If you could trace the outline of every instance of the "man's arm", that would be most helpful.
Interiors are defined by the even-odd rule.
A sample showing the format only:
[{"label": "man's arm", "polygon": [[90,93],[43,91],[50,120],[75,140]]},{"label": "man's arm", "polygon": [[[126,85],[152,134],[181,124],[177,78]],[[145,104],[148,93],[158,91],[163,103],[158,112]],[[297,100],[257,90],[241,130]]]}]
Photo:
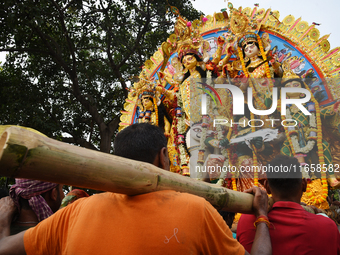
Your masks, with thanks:
[{"label": "man's arm", "polygon": [[0,255],[15,255],[26,254],[24,246],[24,242],[23,238],[25,231],[12,236],[10,236],[10,227],[13,216],[16,210],[16,207],[13,201],[10,197],[5,197],[0,199]]},{"label": "man's arm", "polygon": [[26,255],[24,244],[24,233],[27,231],[23,231],[13,236],[8,236],[1,239],[0,242],[0,255]]},{"label": "man's arm", "polygon": [[[264,223],[257,224],[255,238],[252,246],[251,253],[253,255],[261,254],[262,255],[268,255],[272,254],[272,249],[268,226]],[[254,194],[253,207],[256,218],[263,215],[267,217],[268,205],[268,197],[266,192],[257,187],[253,187],[245,191],[245,192],[249,193]],[[246,250],[245,253],[247,255],[249,254]]]}]

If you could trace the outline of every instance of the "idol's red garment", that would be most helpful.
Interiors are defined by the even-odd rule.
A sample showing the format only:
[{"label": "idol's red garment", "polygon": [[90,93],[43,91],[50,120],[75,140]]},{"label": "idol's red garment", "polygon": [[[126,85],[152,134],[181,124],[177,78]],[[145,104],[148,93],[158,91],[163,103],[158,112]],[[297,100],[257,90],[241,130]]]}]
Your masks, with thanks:
[{"label": "idol's red garment", "polygon": [[[283,201],[279,201],[274,204],[272,209],[268,214],[269,220],[272,224],[270,231],[273,255],[285,255],[290,254],[299,255],[304,254],[313,255],[328,254],[326,255],[340,254],[340,236],[336,224],[330,219],[324,216],[311,214],[303,209],[298,203]],[[254,222],[256,219],[254,215],[244,215],[240,218],[237,229],[237,239],[244,247],[250,253],[254,239],[256,230],[254,226]]]}]

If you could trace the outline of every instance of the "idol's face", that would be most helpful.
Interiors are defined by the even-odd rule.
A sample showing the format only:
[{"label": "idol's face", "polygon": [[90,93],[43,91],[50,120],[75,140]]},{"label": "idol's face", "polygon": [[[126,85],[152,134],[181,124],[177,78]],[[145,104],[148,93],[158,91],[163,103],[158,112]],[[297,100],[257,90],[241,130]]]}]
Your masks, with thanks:
[{"label": "idol's face", "polygon": [[[290,88],[302,88],[302,86],[300,82],[295,80],[290,82],[289,82],[285,84],[285,87]],[[285,94],[287,95],[287,96],[291,98],[295,98],[300,97],[301,92],[289,92]]]},{"label": "idol's face", "polygon": [[196,58],[192,55],[187,55],[183,57],[182,62],[183,66],[189,70],[195,68],[197,64],[197,62]]},{"label": "idol's face", "polygon": [[249,58],[251,58],[257,55],[258,55],[259,51],[258,47],[256,45],[254,41],[253,43],[247,44],[244,49],[245,55]]},{"label": "idol's face", "polygon": [[146,96],[142,98],[142,102],[143,106],[146,110],[151,110],[151,109],[153,106],[153,101],[151,97],[147,96]]}]

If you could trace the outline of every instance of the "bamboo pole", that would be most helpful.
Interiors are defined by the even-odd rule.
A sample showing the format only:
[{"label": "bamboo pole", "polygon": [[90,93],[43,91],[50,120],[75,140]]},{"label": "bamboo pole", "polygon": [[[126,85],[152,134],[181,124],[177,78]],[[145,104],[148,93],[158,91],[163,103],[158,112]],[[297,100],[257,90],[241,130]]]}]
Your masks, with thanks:
[{"label": "bamboo pole", "polygon": [[11,126],[4,129],[0,129],[0,175],[9,177],[34,179],[51,182],[93,189],[133,195],[141,194],[161,190],[175,190],[181,192],[185,192],[203,197],[219,210],[244,213],[252,213],[252,208],[253,196],[249,194],[235,191],[186,177],[158,168],[151,164],[132,160],[75,146],[51,139],[25,129],[15,126]]}]

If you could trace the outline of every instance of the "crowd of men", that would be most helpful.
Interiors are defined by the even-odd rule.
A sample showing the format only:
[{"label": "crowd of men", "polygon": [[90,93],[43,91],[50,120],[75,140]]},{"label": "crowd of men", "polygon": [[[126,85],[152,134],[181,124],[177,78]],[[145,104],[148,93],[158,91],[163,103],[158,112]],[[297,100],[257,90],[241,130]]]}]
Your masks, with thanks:
[{"label": "crowd of men", "polygon": [[[193,195],[170,190],[158,191],[135,196],[107,192],[80,199],[58,210],[63,196],[62,185],[23,179],[17,179],[16,184],[12,186],[9,195],[0,199],[0,255],[5,254],[213,254],[330,254],[340,254],[340,236],[335,222],[323,215],[315,215],[304,210],[300,204],[301,195],[306,189],[306,182],[299,172],[287,174],[279,177],[268,175],[265,184],[266,192],[256,187],[246,191],[254,195],[253,205],[254,215],[241,215],[237,229],[237,240],[233,236],[226,222],[215,208],[203,198]],[[147,162],[165,170],[169,170],[169,161],[167,149],[167,140],[160,128],[149,124],[134,124],[119,132],[114,143],[115,155],[131,159]],[[269,164],[274,165],[299,165],[297,159],[279,155]],[[272,194],[275,204],[268,214],[268,194]]]}]

